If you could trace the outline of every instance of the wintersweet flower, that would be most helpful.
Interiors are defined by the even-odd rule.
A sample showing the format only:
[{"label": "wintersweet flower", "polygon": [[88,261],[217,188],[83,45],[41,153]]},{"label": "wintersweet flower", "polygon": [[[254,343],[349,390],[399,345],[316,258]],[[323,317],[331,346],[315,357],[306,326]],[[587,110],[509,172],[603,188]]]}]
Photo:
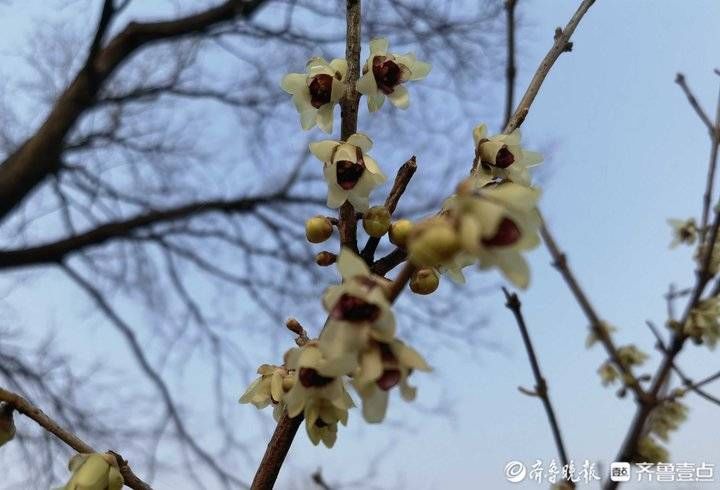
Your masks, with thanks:
[{"label": "wintersweet flower", "polygon": [[416,389],[408,384],[408,378],[414,370],[431,371],[431,369],[419,353],[399,340],[395,339],[387,343],[372,341],[360,356],[360,366],[353,378],[353,384],[362,399],[363,415],[367,422],[374,423],[380,422],[385,418],[389,396],[389,389],[399,385],[401,396],[407,401],[413,401],[416,395]]},{"label": "wintersweet flower", "polygon": [[697,238],[698,232],[697,226],[694,219],[692,218],[687,220],[671,219],[666,220],[672,228],[673,234],[673,239],[670,245],[670,248],[674,248],[680,244],[685,244],[690,245],[694,244]]},{"label": "wintersweet flower", "polygon": [[507,181],[496,184],[486,185],[478,191],[462,192],[457,196],[446,205],[456,218],[463,250],[477,258],[482,269],[498,267],[510,282],[521,288],[526,288],[529,283],[529,267],[521,252],[536,248],[540,242],[539,232],[540,218],[536,208],[540,193],[538,189]]},{"label": "wintersweet flower", "polygon": [[348,415],[348,410],[339,408],[334,405],[325,399],[316,399],[309,402],[305,409],[306,430],[310,439],[314,445],[318,445],[321,440],[327,448],[333,447],[337,437],[338,422],[347,425]]},{"label": "wintersweet flower", "polygon": [[540,163],[543,159],[540,153],[523,149],[520,144],[521,135],[519,128],[508,134],[502,134],[490,137],[487,136],[487,128],[484,123],[474,127],[473,134],[476,149],[485,172],[495,177],[525,185],[530,185],[530,177],[529,168]]},{"label": "wintersweet flower", "polygon": [[363,75],[358,81],[356,85],[358,92],[367,96],[368,106],[371,113],[380,109],[384,102],[386,95],[390,100],[392,104],[401,109],[406,109],[409,104],[409,95],[404,83],[411,80],[419,80],[425,78],[431,70],[431,64],[417,60],[414,54],[401,55],[389,53],[387,39],[380,38],[370,41],[370,55],[363,68]]},{"label": "wintersweet flower", "polygon": [[316,342],[312,340],[302,347],[291,349],[286,355],[288,369],[294,370],[295,381],[292,387],[283,398],[288,416],[294,417],[305,411],[305,417],[321,400],[325,400],[338,409],[346,411],[355,405],[346,390],[343,381],[340,377],[328,374],[326,370],[327,364]]},{"label": "wintersweet flower", "polygon": [[691,310],[686,323],[683,329],[683,333],[699,341],[705,342],[711,349],[715,347],[720,337],[720,297],[715,296],[701,301]]},{"label": "wintersweet flower", "polygon": [[309,130],[317,124],[325,133],[331,133],[333,125],[333,108],[343,96],[345,89],[344,83],[347,71],[347,63],[345,59],[333,59],[329,64],[323,57],[312,57],[306,65],[306,73],[291,73],[284,76],[281,82],[282,89],[293,96],[293,101],[300,116],[301,127],[305,130]]},{"label": "wintersweet flower", "polygon": [[272,403],[277,404],[281,402],[284,395],[292,386],[293,378],[288,370],[283,367],[265,364],[258,368],[257,372],[261,376],[254,380],[240,399],[240,403],[252,403],[256,408],[261,409]]},{"label": "wintersweet flower", "polygon": [[118,465],[115,457],[109,454],[94,453],[92,454],[79,454],[70,459],[69,469],[73,474],[66,485],[57,490],[121,490],[124,484],[123,478],[119,471]]},{"label": "wintersweet flower", "polygon": [[382,172],[374,159],[366,153],[372,148],[372,141],[365,135],[361,133],[352,134],[345,142],[340,141],[326,140],[310,144],[310,150],[318,159],[324,163],[324,175],[328,185],[327,205],[331,208],[338,208],[348,200],[358,211],[366,211],[369,206],[369,195],[372,189],[385,182],[386,177]]},{"label": "wintersweet flower", "polygon": [[351,374],[357,366],[358,352],[365,348],[370,339],[387,342],[394,338],[396,325],[394,315],[384,289],[385,279],[372,274],[366,263],[349,249],[343,248],[337,260],[337,267],[343,279],[343,284],[329,287],[323,297],[323,304],[329,315],[329,320],[319,338],[319,345],[326,359],[327,365],[326,371],[336,374]]}]

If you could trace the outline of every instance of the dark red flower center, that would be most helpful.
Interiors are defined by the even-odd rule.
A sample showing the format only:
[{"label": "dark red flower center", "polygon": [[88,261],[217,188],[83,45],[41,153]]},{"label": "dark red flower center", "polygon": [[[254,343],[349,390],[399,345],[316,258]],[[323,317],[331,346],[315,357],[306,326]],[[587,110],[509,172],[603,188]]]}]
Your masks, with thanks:
[{"label": "dark red flower center", "polygon": [[336,162],[336,177],[338,185],[345,190],[349,190],[353,189],[361,177],[365,169],[365,167],[361,152],[358,152],[358,161],[355,162],[344,160]]},{"label": "dark red flower center", "polygon": [[311,105],[316,108],[319,108],[326,103],[330,102],[331,98],[333,79],[332,75],[322,74],[314,76],[309,86],[309,90],[311,99]]},{"label": "dark red flower center", "polygon": [[520,229],[518,227],[510,218],[503,218],[495,235],[490,238],[482,239],[482,244],[489,247],[500,247],[513,245],[515,243],[520,239],[521,235]]},{"label": "dark red flower center", "polygon": [[393,93],[395,87],[403,81],[402,72],[403,72],[400,66],[392,60],[388,60],[385,56],[375,56],[373,60],[373,74],[378,88],[386,95]]},{"label": "dark red flower center", "polygon": [[331,317],[337,320],[342,320],[352,322],[373,322],[379,317],[381,312],[379,307],[360,298],[347,294],[343,294],[333,308],[331,312]]},{"label": "dark red flower center", "polygon": [[508,167],[513,164],[515,160],[513,155],[507,147],[503,146],[498,152],[496,156],[495,162],[495,166],[503,169]]},{"label": "dark red flower center", "polygon": [[319,428],[324,428],[329,426],[330,425],[320,418],[318,418],[315,423],[315,426]]},{"label": "dark red flower center", "polygon": [[298,378],[301,384],[306,388],[316,387],[317,388],[325,386],[332,382],[333,378],[323,376],[318,373],[315,369],[311,368],[300,368],[298,374]]},{"label": "dark red flower center", "polygon": [[399,383],[401,376],[401,372],[397,369],[385,369],[382,375],[376,382],[377,386],[384,391],[388,391]]}]

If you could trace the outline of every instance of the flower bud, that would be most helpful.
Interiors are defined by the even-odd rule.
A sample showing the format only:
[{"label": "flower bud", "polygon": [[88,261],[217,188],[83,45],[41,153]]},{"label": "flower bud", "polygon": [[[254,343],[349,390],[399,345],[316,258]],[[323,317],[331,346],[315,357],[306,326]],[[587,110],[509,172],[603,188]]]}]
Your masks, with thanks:
[{"label": "flower bud", "polygon": [[410,289],[417,294],[425,295],[433,293],[439,287],[439,276],[435,269],[429,268],[422,268],[415,271],[410,280]]},{"label": "flower bud", "polygon": [[124,483],[123,478],[119,471],[117,461],[114,456],[107,454],[93,453],[95,454],[79,454],[73,457],[70,461],[69,468],[73,473],[71,478],[64,488],[69,490],[72,489],[95,490],[121,490]]},{"label": "flower bud", "polygon": [[321,216],[316,216],[307,220],[305,226],[307,240],[312,243],[320,243],[329,239],[333,231],[333,226],[331,222],[327,217]]},{"label": "flower bud", "polygon": [[316,254],[315,259],[316,264],[320,266],[325,267],[329,266],[335,263],[337,259],[337,255],[333,253],[327,251],[323,251]]},{"label": "flower bud", "polygon": [[417,266],[432,267],[436,267],[451,260],[458,251],[460,247],[459,239],[456,232],[451,224],[446,220],[442,218],[435,218],[415,227],[408,238],[408,256],[411,262]]},{"label": "flower bud", "polygon": [[391,224],[389,231],[389,236],[390,242],[399,247],[403,248],[406,246],[408,237],[413,227],[413,223],[409,220],[405,219],[401,219]]},{"label": "flower bud", "polygon": [[383,206],[377,206],[369,209],[364,213],[363,220],[363,227],[370,236],[378,238],[383,236],[388,230],[390,226],[390,212]]},{"label": "flower bud", "polygon": [[13,418],[13,407],[5,402],[0,405],[0,447],[13,439],[16,431]]}]

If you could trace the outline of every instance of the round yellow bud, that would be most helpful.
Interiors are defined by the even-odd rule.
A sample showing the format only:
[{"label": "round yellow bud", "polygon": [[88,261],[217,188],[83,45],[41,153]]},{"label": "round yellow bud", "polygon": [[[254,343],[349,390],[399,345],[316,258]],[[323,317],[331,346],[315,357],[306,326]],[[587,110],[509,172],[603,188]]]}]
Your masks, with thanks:
[{"label": "round yellow bud", "polygon": [[329,239],[333,231],[333,226],[331,222],[327,217],[321,216],[316,216],[307,220],[305,225],[306,237],[309,242],[314,243],[320,243]]},{"label": "round yellow bud", "polygon": [[430,294],[437,290],[439,283],[439,275],[435,269],[431,268],[422,268],[415,271],[410,280],[410,287],[411,291],[417,294],[426,295]]},{"label": "round yellow bud", "polygon": [[363,227],[368,234],[369,235],[376,238],[382,237],[388,230],[390,226],[390,212],[383,206],[377,206],[369,209],[363,214]]},{"label": "round yellow bud", "polygon": [[408,237],[413,227],[413,223],[409,220],[405,219],[401,219],[391,224],[389,231],[389,236],[390,242],[399,247],[403,248],[406,246]]},{"label": "round yellow bud", "polygon": [[459,239],[456,232],[451,223],[442,218],[433,218],[415,227],[410,235],[408,239],[408,256],[410,261],[417,266],[426,267],[436,267],[451,260],[455,254],[459,251],[460,247]]}]

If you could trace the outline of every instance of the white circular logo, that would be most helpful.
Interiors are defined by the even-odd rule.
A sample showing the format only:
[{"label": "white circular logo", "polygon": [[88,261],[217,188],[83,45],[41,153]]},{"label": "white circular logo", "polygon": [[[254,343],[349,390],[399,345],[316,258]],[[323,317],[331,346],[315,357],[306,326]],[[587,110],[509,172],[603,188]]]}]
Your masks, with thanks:
[{"label": "white circular logo", "polygon": [[525,465],[519,461],[511,461],[506,464],[505,469],[505,476],[508,481],[513,483],[517,483],[522,481],[525,479],[527,472]]}]

